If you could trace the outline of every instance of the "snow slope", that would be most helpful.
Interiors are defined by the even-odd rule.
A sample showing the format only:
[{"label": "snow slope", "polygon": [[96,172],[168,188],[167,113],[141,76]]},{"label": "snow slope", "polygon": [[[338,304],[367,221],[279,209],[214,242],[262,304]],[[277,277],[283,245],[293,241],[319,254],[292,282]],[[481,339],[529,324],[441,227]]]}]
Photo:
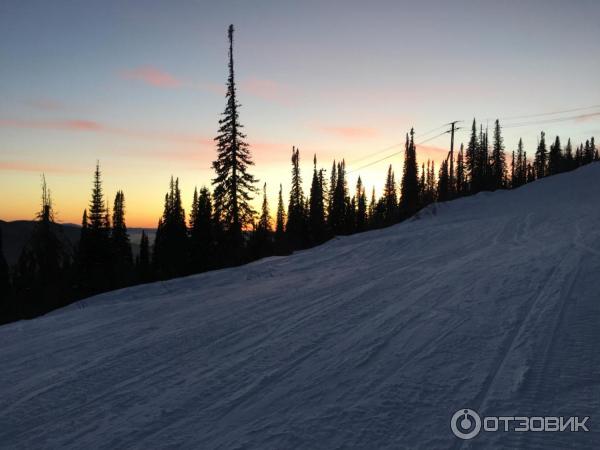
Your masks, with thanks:
[{"label": "snow slope", "polygon": [[[456,448],[600,448],[600,163],[549,178],[513,191],[486,193],[426,209],[414,220],[387,229],[336,239],[323,246],[287,257],[271,258],[241,267],[127,289],[98,296],[40,318],[0,327],[0,446],[7,448],[221,448],[225,449]],[[450,416],[464,406],[486,415],[589,415],[589,433],[482,433],[471,441],[458,440],[450,431]]]}]

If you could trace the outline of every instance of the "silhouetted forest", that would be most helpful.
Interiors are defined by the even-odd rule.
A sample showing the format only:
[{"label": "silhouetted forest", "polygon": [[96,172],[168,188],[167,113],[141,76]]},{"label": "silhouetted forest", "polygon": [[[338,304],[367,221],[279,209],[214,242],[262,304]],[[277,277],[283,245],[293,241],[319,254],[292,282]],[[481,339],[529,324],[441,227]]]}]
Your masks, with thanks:
[{"label": "silhouetted forest", "polygon": [[[55,224],[51,194],[43,177],[40,207],[34,229],[15,267],[9,267],[3,255],[0,234],[0,323],[34,317],[82,298],[109,290],[243,264],[266,256],[287,254],[321,244],[338,235],[347,235],[392,225],[407,219],[431,203],[446,201],[484,191],[515,188],[542,178],[571,170],[600,159],[593,138],[573,148],[570,138],[564,146],[558,136],[548,145],[543,131],[533,157],[528,157],[520,139],[513,151],[506,152],[500,122],[496,120],[491,134],[473,119],[469,142],[457,152],[451,151],[436,171],[433,161],[423,162],[419,168],[414,130],[406,134],[402,175],[398,184],[392,164],[387,169],[382,197],[376,199],[374,187],[368,199],[367,190],[359,176],[356,186],[348,186],[345,160],[333,161],[330,172],[318,166],[317,156],[312,154],[313,166],[309,193],[304,193],[299,148],[291,147],[291,186],[286,207],[280,186],[274,218],[266,192],[266,182],[259,191],[258,182],[251,173],[253,162],[240,119],[235,80],[233,52],[233,25],[228,30],[229,46],[226,103],[216,138],[217,157],[212,165],[215,173],[211,188],[205,186],[195,190],[188,215],[185,211],[178,179],[171,177],[164,199],[164,208],[153,244],[142,232],[139,255],[134,258],[126,223],[126,198],[123,190],[117,192],[111,207],[104,193],[100,165],[95,168],[89,205],[82,213],[80,240],[76,249],[67,248]],[[255,196],[262,196],[261,211],[254,211],[251,204]]]}]

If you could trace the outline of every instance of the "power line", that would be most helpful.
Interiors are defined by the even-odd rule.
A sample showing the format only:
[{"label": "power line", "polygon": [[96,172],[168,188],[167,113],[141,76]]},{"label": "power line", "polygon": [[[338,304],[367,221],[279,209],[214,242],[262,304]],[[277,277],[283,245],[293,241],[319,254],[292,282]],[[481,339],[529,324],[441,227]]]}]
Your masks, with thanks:
[{"label": "power line", "polygon": [[[555,115],[573,112],[583,111],[596,108],[600,108],[600,105],[594,105],[592,106],[569,109],[557,111],[543,113],[523,115],[519,116],[514,116],[502,117],[498,119],[506,121],[530,118]],[[485,120],[496,120],[489,118]]]},{"label": "power line", "polygon": [[528,121],[503,125],[502,128],[510,128],[526,126],[541,124],[550,123],[557,123],[567,121],[582,119],[600,116],[600,111],[587,114],[581,114],[573,116],[559,118],[545,119],[532,121]]},{"label": "power line", "polygon": [[355,163],[361,162],[372,157],[396,147],[401,145],[403,144],[398,143],[393,145],[392,145],[382,149],[376,151],[358,159],[353,161],[352,164],[357,164]]},{"label": "power line", "polygon": [[[387,151],[399,146],[404,145],[404,143],[397,143],[376,151],[358,159],[351,162],[348,164],[356,164],[363,161]],[[420,133],[415,136],[419,137],[423,137],[451,124],[447,123],[434,128],[424,133]],[[437,135],[433,138],[438,137]]]},{"label": "power line", "polygon": [[[394,156],[399,155],[403,152],[402,151],[398,151],[384,157],[354,169],[348,171],[347,174],[353,173],[363,169],[371,166],[388,159]],[[421,145],[432,140],[437,138],[445,134],[449,134],[451,130],[446,130],[446,131],[417,143],[415,143],[415,146]]]}]

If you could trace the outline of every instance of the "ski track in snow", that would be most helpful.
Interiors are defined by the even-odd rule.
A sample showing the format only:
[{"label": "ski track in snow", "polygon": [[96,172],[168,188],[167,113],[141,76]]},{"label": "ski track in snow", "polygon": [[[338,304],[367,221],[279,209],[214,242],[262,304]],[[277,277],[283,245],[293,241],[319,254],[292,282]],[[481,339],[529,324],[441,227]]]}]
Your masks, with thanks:
[{"label": "ski track in snow", "polygon": [[[245,266],[135,287],[92,297],[38,319],[0,326],[0,448],[208,448],[213,449],[472,448],[600,448],[600,164],[596,163],[573,172],[548,178],[512,191],[486,193],[430,207],[411,220],[391,228],[335,239],[324,245],[286,257],[271,257]],[[450,416],[461,408],[473,408],[482,415],[590,416],[588,433],[482,433],[471,441],[460,441],[450,431]]]}]

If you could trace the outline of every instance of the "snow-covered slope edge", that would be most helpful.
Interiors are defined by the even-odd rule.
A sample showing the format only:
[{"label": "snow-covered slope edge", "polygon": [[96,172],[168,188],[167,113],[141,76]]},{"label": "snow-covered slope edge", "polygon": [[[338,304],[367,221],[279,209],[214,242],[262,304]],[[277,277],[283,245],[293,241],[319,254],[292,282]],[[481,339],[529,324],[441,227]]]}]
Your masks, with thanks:
[{"label": "snow-covered slope edge", "polygon": [[[516,190],[481,194],[428,208],[415,219],[387,229],[336,239],[322,246],[286,257],[265,259],[245,266],[100,295],[41,318],[0,327],[0,445],[12,448],[68,447],[119,448],[444,448],[461,446],[549,448],[598,447],[600,438],[600,164],[596,163],[573,172],[545,179]],[[486,415],[591,416],[590,433],[485,433],[470,441],[460,441],[450,432],[450,416],[464,406]]]}]

